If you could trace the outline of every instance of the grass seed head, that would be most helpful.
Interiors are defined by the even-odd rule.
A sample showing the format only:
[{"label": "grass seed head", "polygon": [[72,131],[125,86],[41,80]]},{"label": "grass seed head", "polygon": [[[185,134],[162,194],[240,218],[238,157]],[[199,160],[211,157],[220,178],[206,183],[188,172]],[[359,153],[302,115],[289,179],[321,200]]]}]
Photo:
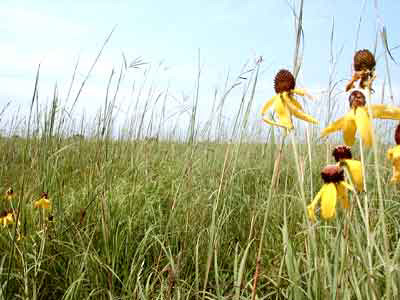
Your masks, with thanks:
[{"label": "grass seed head", "polygon": [[294,89],[295,87],[295,79],[291,72],[287,70],[283,69],[276,74],[274,81],[274,88],[276,92],[277,93],[288,92]]}]

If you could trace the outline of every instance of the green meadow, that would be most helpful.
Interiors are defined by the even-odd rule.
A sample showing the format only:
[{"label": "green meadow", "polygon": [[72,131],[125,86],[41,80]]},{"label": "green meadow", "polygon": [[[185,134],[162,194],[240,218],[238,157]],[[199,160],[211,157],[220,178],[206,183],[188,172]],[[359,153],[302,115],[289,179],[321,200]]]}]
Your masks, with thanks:
[{"label": "green meadow", "polygon": [[[399,194],[395,186],[387,184],[391,175],[391,167],[384,163],[379,165],[383,187],[385,228],[379,221],[379,204],[372,162],[367,164],[368,192],[357,196],[351,195],[351,213],[340,211],[334,221],[309,223],[304,212],[304,204],[309,203],[321,185],[320,166],[334,162],[330,154],[333,145],[298,145],[296,157],[290,144],[283,146],[278,177],[272,182],[276,156],[281,146],[270,141],[264,144],[217,143],[207,142],[189,144],[154,140],[130,141],[100,139],[21,138],[0,139],[1,182],[13,186],[15,197],[10,204],[19,212],[18,226],[1,227],[1,298],[11,299],[251,299],[255,277],[257,281],[256,299],[379,299],[390,289],[393,296],[397,294],[400,282],[399,274]],[[45,190],[53,204],[51,210],[34,209],[33,204]],[[385,162],[383,148],[378,157]],[[8,201],[2,201],[2,208],[8,206]],[[383,245],[386,237],[389,249]],[[305,197],[301,195],[300,183]]]}]

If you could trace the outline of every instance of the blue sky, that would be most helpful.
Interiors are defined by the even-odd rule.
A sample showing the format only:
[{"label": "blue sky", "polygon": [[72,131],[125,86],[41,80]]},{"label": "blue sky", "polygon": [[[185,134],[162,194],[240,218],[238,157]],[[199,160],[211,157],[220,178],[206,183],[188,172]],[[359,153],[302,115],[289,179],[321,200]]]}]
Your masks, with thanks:
[{"label": "blue sky", "polygon": [[[222,88],[228,72],[234,77],[239,73],[243,65],[259,56],[264,57],[253,110],[258,111],[264,101],[273,94],[272,81],[275,73],[282,68],[291,69],[295,42],[294,25],[289,0],[260,0],[144,1],[91,1],[14,1],[2,0],[0,5],[1,31],[0,52],[1,62],[0,77],[0,108],[10,101],[14,107],[29,107],[37,65],[41,63],[40,100],[44,105],[51,97],[56,82],[59,89],[61,100],[66,96],[75,65],[79,57],[77,80],[73,93],[78,88],[106,37],[116,24],[115,30],[82,94],[79,105],[80,109],[90,113],[95,111],[103,104],[107,81],[113,68],[118,72],[122,62],[121,52],[127,57],[128,62],[139,56],[152,65],[154,83],[161,91],[168,86],[171,94],[176,98],[193,95],[197,68],[198,49],[200,49],[202,70],[200,99],[201,103],[200,109],[205,112],[209,109],[211,96],[215,88]],[[338,59],[335,80],[349,79],[357,26],[361,14],[363,19],[357,48],[374,48],[378,20],[373,1],[345,0],[304,0],[304,62],[298,81],[298,86],[307,87],[317,95],[319,104],[308,108],[315,113],[323,106],[324,92],[327,88],[329,73],[330,33],[333,20],[335,25],[333,50],[336,54],[344,47]],[[400,45],[400,24],[397,14],[400,9],[400,0],[378,1],[380,18],[387,27],[390,46]],[[142,79],[144,70],[131,70],[126,75],[119,99],[121,113],[129,113],[125,109],[132,101],[129,95],[133,81]],[[385,75],[384,61],[381,56],[383,48],[378,44],[377,88],[381,86]],[[398,97],[400,73],[399,66],[389,62],[394,93]],[[393,50],[394,57],[400,61],[400,50]],[[238,99],[232,99],[232,111]],[[338,86],[343,90],[344,81]],[[365,10],[361,9],[365,1]]]}]

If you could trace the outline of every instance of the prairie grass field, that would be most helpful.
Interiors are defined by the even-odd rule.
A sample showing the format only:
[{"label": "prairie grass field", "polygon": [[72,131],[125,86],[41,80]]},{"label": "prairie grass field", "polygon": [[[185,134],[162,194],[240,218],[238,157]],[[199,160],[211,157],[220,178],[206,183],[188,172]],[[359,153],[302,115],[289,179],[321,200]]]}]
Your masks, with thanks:
[{"label": "prairie grass field", "polygon": [[[363,146],[359,134],[351,150],[354,159],[362,161],[365,185],[363,192],[349,191],[350,209],[337,208],[336,218],[326,221],[317,213],[317,222],[310,220],[307,207],[323,185],[320,169],[335,162],[331,152],[344,139],[321,139],[319,127],[295,121],[293,131],[263,124],[254,101],[259,84],[261,57],[245,66],[239,75],[230,77],[215,95],[209,117],[202,119],[200,50],[194,93],[179,112],[169,117],[165,109],[171,99],[168,89],[158,92],[156,78],[148,78],[150,71],[141,73],[145,77],[134,84],[130,106],[134,114],[121,121],[117,110],[120,88],[129,69],[146,69],[148,65],[139,57],[129,65],[125,58],[121,68],[112,71],[97,113],[92,119],[79,112],[79,103],[85,100],[81,93],[89,85],[91,73],[113,33],[113,28],[86,75],[79,77],[74,73],[69,91],[64,96],[55,85],[52,99],[43,99],[40,93],[40,65],[34,78],[32,98],[27,100],[28,111],[11,114],[9,104],[0,107],[0,249],[0,299],[139,299],[144,300],[163,299],[234,299],[400,299],[400,188],[390,180],[394,171],[386,153],[393,144],[394,122],[373,123],[373,146],[369,149]],[[322,127],[334,120],[341,111],[339,97],[343,97],[343,76],[337,75],[335,67],[340,56],[333,46],[334,25],[332,25],[330,68],[325,94],[318,99],[318,118]],[[389,48],[385,30],[377,27],[376,42],[370,48],[379,51],[379,70],[385,70],[383,86],[376,86],[373,102],[383,103],[387,89],[392,93],[390,67],[393,49]],[[293,65],[291,70],[296,79],[303,65],[303,0],[299,5],[291,7],[295,26]],[[230,100],[237,103],[230,119],[224,116]],[[179,119],[178,114],[186,114],[186,123]],[[38,199],[46,199],[46,205],[38,204]]]},{"label": "prairie grass field", "polygon": [[[397,294],[399,286],[399,193],[394,185],[384,184],[385,233],[378,221],[378,198],[373,175],[368,182],[368,215],[364,214],[364,198],[351,197],[352,208],[350,214],[340,213],[335,221],[311,223],[305,217],[294,156],[289,144],[283,148],[279,178],[271,188],[275,156],[280,145],[270,143],[262,144],[216,143],[206,142],[190,144],[154,140],[128,141],[88,139],[28,138],[13,137],[0,139],[1,182],[13,186],[16,196],[10,204],[19,211],[19,226],[2,227],[0,245],[3,254],[0,262],[2,279],[1,296],[5,299],[6,291],[9,298],[38,299],[208,299],[247,299],[251,297],[259,245],[262,251],[256,299],[357,299],[380,298],[386,291],[385,265],[389,262],[392,293]],[[320,167],[330,160],[330,144],[313,145],[309,154],[306,146],[298,145],[298,157],[303,164],[299,167],[307,204],[321,184]],[[50,212],[33,209],[33,203],[46,190],[53,204]],[[384,164],[380,166],[383,183],[388,182],[391,169]],[[388,237],[390,262],[384,260],[383,235]],[[265,238],[260,246],[260,239],[266,214]],[[378,156],[384,160],[384,146]],[[374,172],[369,162],[366,172]],[[2,201],[2,207],[7,206],[7,201]],[[268,199],[270,186],[272,193]]]}]

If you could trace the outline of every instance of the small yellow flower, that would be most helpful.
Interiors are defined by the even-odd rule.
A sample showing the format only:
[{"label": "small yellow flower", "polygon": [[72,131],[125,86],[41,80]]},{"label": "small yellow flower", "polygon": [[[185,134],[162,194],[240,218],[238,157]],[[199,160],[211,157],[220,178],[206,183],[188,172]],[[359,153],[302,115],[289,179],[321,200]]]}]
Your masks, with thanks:
[{"label": "small yellow flower", "polygon": [[[318,121],[304,112],[301,105],[294,97],[295,94],[302,96],[307,95],[305,91],[300,89],[295,89],[295,80],[292,74],[287,70],[280,70],[275,77],[274,84],[276,95],[266,102],[262,108],[261,113],[263,117],[263,121],[269,125],[282,127],[289,130],[293,129],[292,116],[294,116],[300,119],[311,123],[318,124]],[[273,106],[280,122],[276,122],[266,117],[266,112]]]},{"label": "small yellow flower", "polygon": [[387,155],[388,159],[392,162],[393,166],[393,174],[391,180],[391,182],[398,183],[400,182],[400,124],[399,124],[396,129],[395,134],[395,139],[397,146],[389,149],[387,153]]},{"label": "small yellow flower", "polygon": [[335,148],[332,154],[339,166],[347,168],[350,175],[352,181],[356,188],[358,192],[363,192],[363,185],[362,166],[360,161],[352,159],[351,148],[344,145],[340,145]]},{"label": "small yellow flower", "polygon": [[325,137],[334,132],[339,131],[343,131],[344,141],[346,145],[350,146],[354,145],[356,132],[358,129],[362,140],[365,146],[370,147],[372,144],[372,119],[375,118],[400,120],[400,108],[379,104],[374,104],[369,106],[373,116],[369,116],[368,107],[366,105],[365,96],[359,89],[351,93],[349,98],[351,110],[343,117],[337,120],[331,124],[322,131],[321,137]]},{"label": "small yellow flower", "polygon": [[38,208],[49,209],[51,208],[51,202],[48,198],[48,194],[46,193],[42,193],[40,199],[34,202],[34,208]]},{"label": "small yellow flower", "polygon": [[5,211],[0,212],[0,224],[2,224],[4,226],[9,225],[14,223],[14,215],[12,211],[8,210],[3,210]]},{"label": "small yellow flower", "polygon": [[338,200],[339,200],[341,207],[347,210],[350,206],[348,198],[347,189],[352,190],[352,187],[344,181],[344,170],[336,165],[328,165],[321,171],[321,175],[324,181],[324,183],[320,190],[311,203],[307,206],[307,212],[310,219],[314,222],[316,221],[315,210],[318,204],[320,204],[320,215],[323,219],[328,220],[335,218],[336,214],[336,208]]},{"label": "small yellow flower", "polygon": [[9,187],[6,192],[5,195],[5,199],[9,201],[13,201],[11,200],[15,197],[15,193],[13,189],[11,188],[13,187]]}]

